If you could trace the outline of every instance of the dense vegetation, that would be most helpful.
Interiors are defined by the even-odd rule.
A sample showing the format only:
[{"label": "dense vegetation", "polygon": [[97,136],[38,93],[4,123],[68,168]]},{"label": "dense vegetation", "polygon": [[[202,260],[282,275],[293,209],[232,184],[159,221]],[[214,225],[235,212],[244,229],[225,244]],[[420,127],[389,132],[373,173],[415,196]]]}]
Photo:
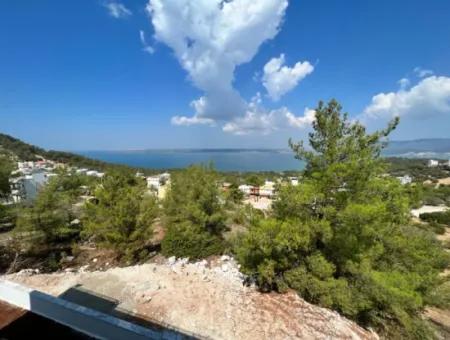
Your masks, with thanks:
[{"label": "dense vegetation", "polygon": [[141,179],[126,173],[114,173],[107,175],[102,184],[95,189],[94,195],[95,199],[86,203],[83,219],[83,227],[82,236],[95,242],[100,246],[115,249],[119,255],[124,255],[127,260],[146,258],[153,234],[153,225],[158,213],[158,208],[155,197],[146,192],[146,183]]},{"label": "dense vegetation", "polygon": [[5,154],[0,154],[0,199],[4,198],[8,196],[10,192],[10,188],[9,179],[11,173],[13,169],[13,165],[11,160],[9,156]]},{"label": "dense vegetation", "polygon": [[441,282],[438,273],[448,265],[448,257],[433,236],[408,224],[409,197],[398,182],[383,175],[387,166],[380,157],[380,152],[385,145],[384,140],[396,126],[399,121],[392,121],[386,129],[369,135],[359,123],[350,123],[337,101],[332,101],[327,105],[320,103],[316,111],[316,119],[309,140],[312,151],[308,151],[301,143],[290,143],[298,158],[308,163],[301,185],[284,187],[274,205],[273,217],[257,221],[244,236],[236,247],[236,254],[246,273],[255,277],[262,289],[283,291],[288,288],[294,289],[308,301],[332,308],[366,326],[375,327],[390,338],[413,338],[422,339],[430,336],[429,330],[420,317],[420,312]]},{"label": "dense vegetation", "polygon": [[48,184],[40,190],[38,196],[31,206],[23,206],[17,220],[17,224],[16,233],[23,234],[32,233],[34,236],[32,240],[33,245],[46,245],[74,239],[78,237],[80,232],[79,225],[70,223],[78,217],[73,205],[79,201],[79,198],[82,193],[82,186],[88,184],[91,179],[85,176],[81,176],[64,172],[60,172],[58,176],[51,178]]},{"label": "dense vegetation", "polygon": [[392,157],[387,159],[389,166],[387,169],[389,173],[393,176],[400,176],[409,175],[417,181],[422,182],[426,180],[431,180],[450,176],[450,169],[447,167],[427,167],[427,159],[418,159],[398,158]]},{"label": "dense vegetation", "polygon": [[12,224],[13,216],[13,210],[11,206],[1,204],[3,201],[8,199],[11,193],[9,179],[11,177],[11,173],[14,169],[14,165],[10,153],[5,151],[0,148],[0,231],[7,230],[11,229]]},{"label": "dense vegetation", "polygon": [[445,186],[441,185],[437,187],[428,185],[420,186],[420,190],[422,191],[422,200],[424,204],[429,205],[445,205],[450,206],[450,186]]},{"label": "dense vegetation", "polygon": [[178,257],[188,257],[192,259],[201,258],[220,253],[224,248],[222,233],[225,229],[225,216],[223,206],[219,199],[219,190],[217,184],[217,174],[211,166],[191,166],[183,172],[179,172],[173,175],[170,191],[164,203],[165,224],[167,229],[166,235],[162,243],[162,253],[169,256],[174,255]]},{"label": "dense vegetation", "polygon": [[448,227],[450,227],[450,210],[448,210],[444,212],[440,212],[424,213],[420,214],[420,218],[425,221],[429,222],[433,222],[444,225]]}]

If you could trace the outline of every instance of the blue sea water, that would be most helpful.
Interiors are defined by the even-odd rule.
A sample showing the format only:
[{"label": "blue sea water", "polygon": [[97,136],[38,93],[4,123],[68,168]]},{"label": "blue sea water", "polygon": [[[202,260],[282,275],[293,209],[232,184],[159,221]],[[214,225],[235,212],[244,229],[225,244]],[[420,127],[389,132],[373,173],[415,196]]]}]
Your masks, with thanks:
[{"label": "blue sea water", "polygon": [[216,168],[220,171],[273,171],[302,170],[304,167],[304,162],[295,159],[292,151],[288,150],[240,150],[236,149],[214,150],[197,150],[152,150],[130,151],[83,151],[78,153],[88,157],[108,162],[129,165],[129,166],[155,169],[167,169],[182,168],[194,164],[213,162]]}]

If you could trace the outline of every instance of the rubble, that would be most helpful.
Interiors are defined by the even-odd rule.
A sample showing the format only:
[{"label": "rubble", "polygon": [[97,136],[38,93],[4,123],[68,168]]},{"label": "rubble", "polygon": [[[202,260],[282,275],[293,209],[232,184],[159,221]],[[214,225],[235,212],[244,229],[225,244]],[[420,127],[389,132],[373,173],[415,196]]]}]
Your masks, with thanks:
[{"label": "rubble", "polygon": [[110,268],[105,271],[86,272],[87,266],[83,267],[77,272],[63,272],[51,274],[39,274],[25,275],[18,273],[2,277],[57,296],[75,286],[79,286],[86,290],[102,296],[110,297],[119,302],[116,308],[133,312],[154,322],[173,326],[199,338],[222,339],[377,339],[377,335],[360,327],[353,322],[330,310],[307,303],[293,292],[282,294],[275,293],[263,294],[253,286],[244,285],[247,279],[239,270],[236,262],[231,256],[223,256],[217,259],[190,262],[186,259],[169,258],[162,263],[153,263],[121,268]]},{"label": "rubble", "polygon": [[38,269],[21,269],[17,274],[17,275],[22,276],[29,276],[36,275],[40,273],[40,270]]}]

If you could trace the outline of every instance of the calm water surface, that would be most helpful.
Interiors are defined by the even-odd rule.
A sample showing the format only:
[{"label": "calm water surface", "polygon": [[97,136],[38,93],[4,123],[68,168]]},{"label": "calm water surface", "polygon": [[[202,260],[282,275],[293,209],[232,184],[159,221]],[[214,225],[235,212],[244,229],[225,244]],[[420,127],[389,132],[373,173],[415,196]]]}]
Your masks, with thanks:
[{"label": "calm water surface", "polygon": [[78,153],[88,157],[104,161],[138,167],[160,169],[182,168],[192,164],[205,163],[212,161],[217,169],[221,171],[271,171],[300,170],[304,168],[304,163],[295,159],[292,151],[288,150],[146,150],[142,151],[84,151]]}]

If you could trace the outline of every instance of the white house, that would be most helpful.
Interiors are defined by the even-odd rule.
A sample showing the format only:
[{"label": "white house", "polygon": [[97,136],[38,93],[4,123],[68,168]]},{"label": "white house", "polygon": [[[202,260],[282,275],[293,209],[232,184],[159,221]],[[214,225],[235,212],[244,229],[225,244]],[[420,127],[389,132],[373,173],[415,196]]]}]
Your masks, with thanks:
[{"label": "white house", "polygon": [[245,185],[241,185],[238,187],[240,191],[244,193],[246,195],[250,195],[253,188],[253,186],[244,184]]},{"label": "white house", "polygon": [[297,177],[291,177],[289,178],[291,185],[296,186],[299,184],[299,181]]},{"label": "white house", "polygon": [[104,176],[104,173],[99,172],[95,170],[88,170],[90,171],[86,171],[86,175],[89,176],[91,176],[101,178]]},{"label": "white house", "polygon": [[159,189],[161,185],[160,181],[160,177],[158,176],[151,176],[146,178],[147,184],[147,186],[149,189],[153,189],[157,190]]},{"label": "white house", "polygon": [[265,184],[259,188],[259,194],[260,196],[269,197],[273,197],[275,192],[275,183],[271,181],[265,181]]},{"label": "white house", "polygon": [[398,177],[396,178],[399,180],[402,185],[404,185],[412,183],[412,178],[408,175],[404,175],[406,176]]},{"label": "white house", "polygon": [[166,196],[167,190],[170,184],[170,174],[168,173],[165,173],[154,176],[150,176],[146,178],[148,190],[149,188],[158,198],[162,199]]},{"label": "white house", "polygon": [[430,159],[427,164],[429,168],[430,167],[437,167],[439,165],[439,161],[438,160],[434,160]]}]

